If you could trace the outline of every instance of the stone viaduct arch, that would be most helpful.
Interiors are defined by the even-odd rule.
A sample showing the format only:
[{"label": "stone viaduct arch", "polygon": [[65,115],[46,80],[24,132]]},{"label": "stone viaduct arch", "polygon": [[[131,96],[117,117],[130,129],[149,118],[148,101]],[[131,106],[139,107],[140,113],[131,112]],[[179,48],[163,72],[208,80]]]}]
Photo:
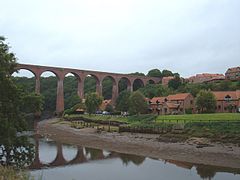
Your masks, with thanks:
[{"label": "stone viaduct arch", "polygon": [[109,77],[111,78],[113,82],[112,95],[112,103],[114,104],[117,97],[119,93],[118,91],[118,87],[120,79],[124,78],[127,79],[128,83],[127,88],[129,91],[133,91],[133,85],[134,81],[138,79],[142,81],[144,86],[150,81],[154,82],[155,83],[159,83],[161,79],[160,78],[150,77],[132,75],[103,72],[97,71],[83,70],[67,68],[42,66],[26,64],[18,64],[16,68],[16,70],[18,70],[23,69],[28,70],[34,74],[35,76],[36,83],[35,84],[35,92],[39,94],[40,94],[40,78],[41,74],[47,71],[49,71],[55,74],[57,78],[57,88],[56,109],[56,113],[60,113],[64,111],[64,90],[63,85],[64,77],[69,73],[73,74],[77,79],[78,81],[78,94],[83,100],[84,96],[84,82],[85,78],[89,75],[95,76],[97,80],[96,88],[96,92],[100,95],[102,95],[102,82],[105,77]]}]

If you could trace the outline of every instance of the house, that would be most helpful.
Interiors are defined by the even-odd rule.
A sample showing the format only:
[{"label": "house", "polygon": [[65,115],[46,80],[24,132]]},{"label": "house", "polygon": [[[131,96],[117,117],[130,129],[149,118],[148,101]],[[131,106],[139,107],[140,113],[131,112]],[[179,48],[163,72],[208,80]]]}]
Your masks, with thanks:
[{"label": "house", "polygon": [[164,97],[156,97],[152,98],[149,102],[149,106],[151,107],[153,113],[162,114],[185,114],[187,111],[193,113],[195,112],[194,97],[189,93],[181,93],[177,94],[171,95]]},{"label": "house", "polygon": [[214,91],[212,92],[214,95],[217,101],[216,110],[216,112],[222,113],[227,112],[240,112],[240,90],[235,90],[237,91]]},{"label": "house", "polygon": [[200,83],[209,82],[218,81],[225,80],[225,76],[222,74],[216,74],[205,73],[201,74],[198,74],[187,79],[188,82],[191,83]]},{"label": "house", "polygon": [[162,114],[162,106],[165,101],[167,101],[167,97],[155,97],[153,98],[148,100],[149,108],[153,114],[154,113]]},{"label": "house", "polygon": [[232,67],[234,68],[229,68],[226,72],[225,74],[226,78],[226,79],[236,81],[236,80],[240,80],[240,67]]}]

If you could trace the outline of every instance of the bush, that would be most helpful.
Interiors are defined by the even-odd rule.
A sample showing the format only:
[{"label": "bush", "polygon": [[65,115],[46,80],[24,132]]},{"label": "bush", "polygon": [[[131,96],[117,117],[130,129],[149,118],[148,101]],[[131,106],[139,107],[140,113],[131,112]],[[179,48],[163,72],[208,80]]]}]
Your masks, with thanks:
[{"label": "bush", "polygon": [[192,114],[192,109],[190,108],[188,109],[186,109],[185,112],[187,114]]}]

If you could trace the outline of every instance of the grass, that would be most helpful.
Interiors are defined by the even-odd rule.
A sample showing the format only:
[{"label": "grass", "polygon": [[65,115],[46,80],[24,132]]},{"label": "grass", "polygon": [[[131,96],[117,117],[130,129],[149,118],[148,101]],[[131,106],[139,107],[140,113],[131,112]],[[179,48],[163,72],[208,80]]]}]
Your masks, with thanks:
[{"label": "grass", "polygon": [[158,116],[156,120],[158,122],[171,122],[175,123],[180,121],[191,122],[197,122],[208,121],[206,122],[215,121],[240,121],[240,113],[214,113],[212,114],[195,114],[177,115],[166,115]]},{"label": "grass", "polygon": [[113,121],[126,122],[130,124],[133,123],[139,122],[143,123],[147,123],[156,121],[158,123],[164,122],[165,123],[176,123],[180,122],[184,123],[193,122],[202,122],[221,121],[240,121],[240,113],[215,113],[211,114],[195,114],[175,115],[162,115],[158,116],[151,114],[135,116],[129,116],[125,117],[121,116],[99,115],[90,115],[92,116],[86,115],[71,115],[67,117],[83,117],[101,121]]},{"label": "grass", "polygon": [[76,118],[81,117],[94,120],[105,121],[113,121],[124,122],[128,122],[128,117],[119,116],[103,115],[89,115],[91,116],[87,115],[70,115],[66,117],[71,118]]},{"label": "grass", "polygon": [[[81,115],[83,117],[96,120],[103,121],[114,121],[127,122],[128,124],[126,127],[134,130],[136,128],[141,128],[145,129],[143,133],[151,133],[151,129],[155,134],[156,129],[162,133],[161,137],[163,138],[167,137],[167,139],[187,139],[191,137],[204,137],[209,138],[214,141],[231,142],[240,145],[240,113],[216,113],[214,114],[202,114],[180,115],[166,115],[158,116],[151,114],[144,115],[123,117],[119,116],[91,115]],[[184,128],[182,130],[177,132],[173,131],[175,126],[178,127],[179,125]],[[79,126],[75,128],[83,128],[82,125],[72,124],[74,126]],[[102,129],[107,130],[109,126],[103,125]],[[116,127],[111,127],[111,131],[117,131]],[[73,115],[76,117],[80,117],[80,115]],[[93,126],[97,125],[99,127],[98,122]]]}]

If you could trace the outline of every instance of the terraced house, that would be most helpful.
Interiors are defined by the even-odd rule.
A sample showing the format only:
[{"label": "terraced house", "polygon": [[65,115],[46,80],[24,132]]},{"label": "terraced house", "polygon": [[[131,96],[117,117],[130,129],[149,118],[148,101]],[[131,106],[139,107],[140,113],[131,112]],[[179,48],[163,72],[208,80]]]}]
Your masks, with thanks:
[{"label": "terraced house", "polygon": [[[149,100],[148,99],[150,109],[153,113],[161,115],[175,114],[196,113],[197,111],[196,112],[195,98],[189,93],[181,93],[179,94],[171,95],[164,97],[155,97]],[[230,113],[240,112],[240,90],[235,90],[237,91],[212,91],[215,97],[217,102],[216,107],[216,112],[221,113],[231,112]]]},{"label": "terraced house", "polygon": [[181,93],[179,94],[171,95],[164,97],[155,97],[150,100],[149,101],[150,110],[154,113],[156,113],[160,115],[175,114],[185,114],[186,112],[193,113],[195,112],[194,97],[189,93]]}]

